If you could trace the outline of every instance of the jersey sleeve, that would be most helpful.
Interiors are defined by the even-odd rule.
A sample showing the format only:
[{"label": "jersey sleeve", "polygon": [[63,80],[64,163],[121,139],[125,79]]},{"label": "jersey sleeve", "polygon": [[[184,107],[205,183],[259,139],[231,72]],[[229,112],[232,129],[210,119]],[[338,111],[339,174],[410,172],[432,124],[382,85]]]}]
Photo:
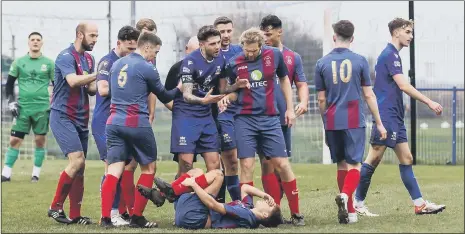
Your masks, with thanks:
[{"label": "jersey sleeve", "polygon": [[54,81],[55,69],[55,64],[52,60],[48,60],[50,61],[49,76],[50,81],[52,82]]},{"label": "jersey sleeve", "polygon": [[402,66],[400,58],[400,56],[394,53],[392,53],[388,55],[386,62],[386,66],[390,76],[393,76],[399,74],[403,74],[402,70]]},{"label": "jersey sleeve", "polygon": [[151,69],[147,67],[142,69],[147,70],[142,74],[145,74],[144,77],[146,80],[150,91],[155,94],[160,101],[165,104],[171,101],[175,98],[176,95],[180,93],[180,90],[177,88],[167,91],[164,87],[160,80],[158,71],[157,70],[155,66],[151,65]]},{"label": "jersey sleeve", "polygon": [[315,73],[314,78],[315,86],[317,91],[322,91],[326,90],[325,84],[324,82],[324,78],[321,71],[321,62],[319,61],[317,61],[315,69]]},{"label": "jersey sleeve", "polygon": [[112,62],[106,59],[102,59],[99,64],[97,68],[97,76],[96,78],[97,82],[101,80],[108,81],[109,81],[110,77],[110,71],[112,66]]},{"label": "jersey sleeve", "polygon": [[226,211],[226,214],[224,215],[231,217],[229,218],[238,219],[246,219],[246,221],[248,217],[248,213],[246,211],[246,209],[238,205],[234,205],[224,204],[224,207]]},{"label": "jersey sleeve", "polygon": [[176,87],[179,81],[180,70],[180,66],[182,62],[183,61],[179,61],[171,67],[167,75],[165,83],[165,88],[168,90],[170,90]]},{"label": "jersey sleeve", "polygon": [[297,82],[307,82],[307,80],[303,69],[303,65],[301,57],[299,54],[295,53],[295,62],[294,67],[295,65],[294,83]]},{"label": "jersey sleeve", "polygon": [[369,64],[366,58],[364,57],[362,57],[362,67],[361,82],[361,86],[371,86],[372,84],[371,85],[370,71]]},{"label": "jersey sleeve", "polygon": [[188,57],[184,59],[181,66],[180,73],[181,79],[183,84],[190,83],[194,83],[194,73],[195,75],[194,66],[194,61],[190,58]]},{"label": "jersey sleeve", "polygon": [[228,70],[227,72],[229,65],[229,64],[223,55],[224,61],[224,63],[222,67],[221,73],[219,77],[221,79],[225,79],[229,81],[230,80],[228,74]]},{"label": "jersey sleeve", "polygon": [[63,77],[63,79],[66,79],[66,76],[70,74],[76,73],[75,61],[73,56],[69,53],[66,53],[66,54],[58,56],[56,61],[55,64],[56,68],[58,68]]},{"label": "jersey sleeve", "polygon": [[12,76],[17,78],[19,75],[18,64],[17,66],[18,61],[16,58],[11,65],[10,68],[8,75]]},{"label": "jersey sleeve", "polygon": [[288,70],[286,65],[285,65],[283,56],[281,52],[277,53],[274,53],[277,55],[278,63],[276,71],[277,76],[280,78],[285,77],[287,74],[288,76]]}]

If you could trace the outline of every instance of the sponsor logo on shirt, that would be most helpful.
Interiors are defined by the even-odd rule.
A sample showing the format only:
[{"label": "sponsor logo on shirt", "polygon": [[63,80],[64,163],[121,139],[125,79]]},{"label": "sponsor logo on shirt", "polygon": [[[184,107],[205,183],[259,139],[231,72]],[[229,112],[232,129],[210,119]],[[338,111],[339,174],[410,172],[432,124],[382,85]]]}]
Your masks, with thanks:
[{"label": "sponsor logo on shirt", "polygon": [[251,74],[251,79],[255,80],[253,81],[258,81],[262,79],[262,74],[260,70],[254,70]]},{"label": "sponsor logo on shirt", "polygon": [[183,67],[182,72],[186,73],[190,73],[190,69],[186,67]]},{"label": "sponsor logo on shirt", "polygon": [[238,67],[237,71],[238,70],[239,71],[245,69],[247,69],[247,66],[245,65]]},{"label": "sponsor logo on shirt", "polygon": [[397,67],[401,67],[401,65],[400,61],[394,61],[394,66]]}]

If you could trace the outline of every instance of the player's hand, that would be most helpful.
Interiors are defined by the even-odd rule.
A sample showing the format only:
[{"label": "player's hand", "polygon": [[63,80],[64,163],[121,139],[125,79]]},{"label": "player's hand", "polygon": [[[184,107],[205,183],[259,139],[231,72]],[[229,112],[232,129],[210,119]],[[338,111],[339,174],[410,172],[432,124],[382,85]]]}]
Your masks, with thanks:
[{"label": "player's hand", "polygon": [[290,110],[288,109],[285,113],[285,123],[290,129],[294,123],[294,119],[295,121],[296,116],[294,112],[294,110],[290,109]]},{"label": "player's hand", "polygon": [[250,89],[251,87],[250,83],[248,79],[241,79],[238,77],[237,76],[236,81],[237,86],[240,90],[240,88],[245,88]]},{"label": "player's hand", "polygon": [[381,124],[377,124],[376,126],[380,134],[381,135],[380,140],[385,140],[387,137],[387,131],[382,123]]},{"label": "player's hand", "polygon": [[156,116],[152,115],[149,115],[149,121],[152,126],[154,119],[154,117]]},{"label": "player's hand", "polygon": [[176,87],[182,92],[183,91],[182,86],[183,88],[182,83],[182,82],[183,81],[179,80],[178,85]]},{"label": "player's hand", "polygon": [[218,113],[221,113],[225,111],[230,104],[229,96],[226,96],[220,100],[217,104],[220,112]]},{"label": "player's hand", "polygon": [[225,96],[224,94],[218,95],[211,95],[212,91],[213,93],[213,88],[210,89],[210,90],[202,100],[202,104],[205,105],[219,102]]},{"label": "player's hand", "polygon": [[275,201],[274,200],[271,195],[267,194],[265,194],[265,196],[263,198],[268,205],[272,206],[272,207],[276,205]]},{"label": "player's hand", "polygon": [[442,113],[443,108],[439,103],[432,101],[428,106],[432,111],[436,113],[436,115],[441,115]]},{"label": "player's hand", "polygon": [[9,110],[14,118],[18,117],[19,116],[18,103],[15,101],[11,102],[8,105]]},{"label": "player's hand", "polygon": [[181,184],[185,186],[192,187],[195,183],[196,185],[195,178],[191,177],[186,179],[181,183]]},{"label": "player's hand", "polygon": [[307,105],[304,103],[300,103],[295,107],[295,111],[296,117],[298,117],[303,114],[305,114],[308,110],[308,105]]}]

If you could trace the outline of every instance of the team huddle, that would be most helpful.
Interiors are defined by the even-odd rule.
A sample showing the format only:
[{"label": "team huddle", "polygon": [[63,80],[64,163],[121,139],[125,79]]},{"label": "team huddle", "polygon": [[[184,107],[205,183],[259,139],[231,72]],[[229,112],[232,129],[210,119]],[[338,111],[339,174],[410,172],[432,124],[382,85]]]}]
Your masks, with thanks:
[{"label": "team huddle", "polygon": [[[90,22],[77,25],[75,42],[58,54],[55,63],[41,55],[42,35],[36,32],[29,34],[29,53],[13,62],[9,75],[6,93],[14,121],[1,182],[9,182],[22,140],[32,127],[36,141],[35,161],[31,181],[38,182],[43,159],[45,138],[49,126],[62,152],[70,161],[61,174],[47,215],[61,224],[92,224],[91,218],[80,215],[84,187],[85,160],[88,147],[89,96],[96,96],[91,128],[105,170],[100,187],[101,195],[101,216],[98,224],[103,227],[128,226],[138,228],[154,228],[159,226],[157,222],[149,221],[142,215],[149,199],[158,207],[163,206],[166,200],[174,206],[174,226],[187,229],[276,227],[282,224],[305,226],[304,216],[299,210],[299,192],[296,179],[289,160],[291,156],[291,130],[296,118],[308,112],[309,92],[301,55],[283,45],[281,38],[283,31],[282,21],[274,14],[263,17],[259,26],[242,32],[237,46],[231,43],[234,30],[232,19],[219,16],[212,25],[202,26],[186,45],[186,57],[172,66],[163,86],[156,65],[156,57],[162,45],[155,22],[150,19],[141,19],[135,26],[124,26],[119,30],[117,45],[97,63],[87,51],[92,51],[98,39],[98,27]],[[442,106],[423,95],[407,82],[402,73],[401,49],[408,46],[413,37],[413,21],[397,18],[388,23],[392,39],[378,58],[373,89],[368,60],[349,49],[354,33],[354,25],[346,19],[333,24],[335,49],[317,61],[314,77],[320,111],[325,130],[325,140],[337,169],[338,194],[335,199],[338,221],[343,224],[358,222],[357,215],[374,216],[364,203],[373,174],[387,147],[392,148],[398,157],[401,178],[411,197],[416,214],[435,214],[445,209],[445,205],[437,205],[423,199],[412,169],[412,156],[408,145],[404,119],[403,92],[427,105],[439,116],[442,112]],[[171,141],[170,150],[179,166],[176,176],[171,184],[156,176],[157,146],[152,126],[157,98],[172,112]],[[366,121],[364,110],[364,99],[373,117],[369,154],[363,163]],[[263,191],[255,187],[253,183],[256,153],[260,159]],[[291,217],[286,219],[281,212],[281,199],[286,195]],[[193,167],[198,153],[203,157],[207,172]],[[295,106],[291,95],[293,83],[300,102]],[[13,86],[17,78],[20,90],[18,100],[14,97]],[[53,94],[49,105],[47,86],[52,80]],[[139,164],[141,172],[138,182],[134,183],[134,172]],[[63,204],[69,196],[69,217],[64,213]],[[226,190],[232,201],[226,203]]]}]

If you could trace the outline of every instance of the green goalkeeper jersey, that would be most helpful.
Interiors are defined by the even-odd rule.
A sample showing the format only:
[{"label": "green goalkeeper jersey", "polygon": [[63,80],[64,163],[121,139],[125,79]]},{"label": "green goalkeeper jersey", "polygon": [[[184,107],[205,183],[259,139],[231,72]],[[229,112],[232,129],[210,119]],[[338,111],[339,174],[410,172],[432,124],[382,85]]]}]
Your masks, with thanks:
[{"label": "green goalkeeper jersey", "polygon": [[37,58],[32,58],[28,55],[15,59],[10,68],[9,75],[17,78],[19,88],[18,103],[21,108],[30,109],[49,109],[49,98],[48,87],[50,83],[54,78],[54,62],[50,59],[42,55]]}]

